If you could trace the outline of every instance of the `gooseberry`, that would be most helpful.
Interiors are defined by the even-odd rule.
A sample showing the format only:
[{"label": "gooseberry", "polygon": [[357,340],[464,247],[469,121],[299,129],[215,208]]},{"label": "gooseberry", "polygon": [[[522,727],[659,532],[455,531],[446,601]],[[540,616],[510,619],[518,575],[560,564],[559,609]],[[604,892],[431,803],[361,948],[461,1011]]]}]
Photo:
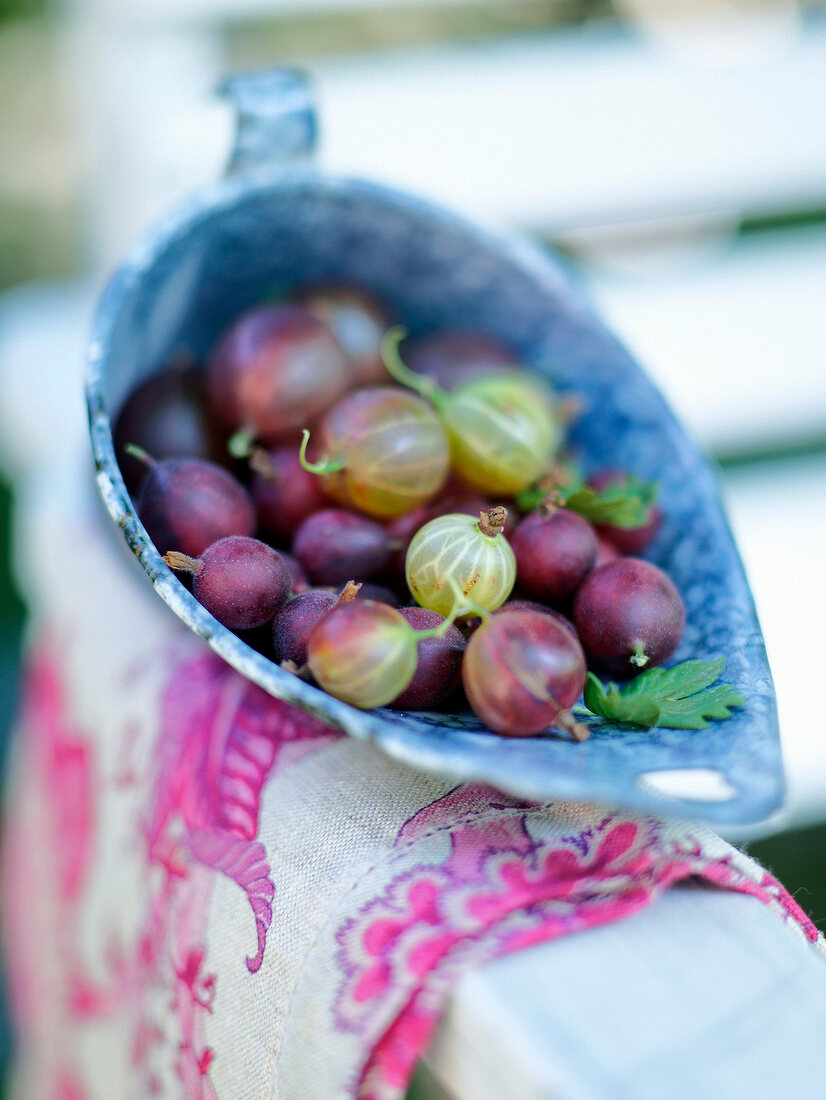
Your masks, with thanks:
[{"label": "gooseberry", "polygon": [[449,329],[408,338],[404,341],[403,350],[404,362],[414,371],[432,378],[443,390],[451,390],[468,380],[492,373],[499,373],[519,362],[516,353],[494,338],[477,332],[458,329]]},{"label": "gooseberry", "polygon": [[357,599],[352,602],[333,609],[323,616],[310,636],[307,653],[309,669],[319,685],[331,695],[356,707],[367,709],[385,705],[397,697],[412,681],[417,665],[417,644],[421,637],[436,635],[450,625],[448,619],[432,630],[416,631],[397,610],[378,602]]},{"label": "gooseberry", "polygon": [[531,736],[555,726],[569,730],[578,740],[587,737],[587,730],[573,720],[568,710],[582,693],[586,675],[586,664],[581,645],[572,631],[547,614],[532,610],[508,610],[489,616],[469,639],[462,666],[462,682],[470,707],[491,730],[510,736]]},{"label": "gooseberry", "polygon": [[256,507],[259,525],[267,531],[284,539],[291,539],[300,525],[310,514],[326,506],[327,500],[318,478],[304,469],[301,465],[295,445],[287,444],[270,450],[255,447],[249,460],[253,472],[250,484],[250,491]]},{"label": "gooseberry", "polygon": [[454,513],[438,517],[425,524],[411,540],[406,559],[406,578],[413,597],[420,605],[445,616],[451,614],[458,596],[469,597],[486,610],[494,610],[506,600],[514,585],[516,574],[516,564],[513,552],[502,531],[507,518],[507,509],[496,507],[476,518],[462,513]]},{"label": "gooseberry", "polygon": [[593,569],[580,587],[574,600],[573,611],[574,625],[586,651],[609,671],[629,676],[644,666],[660,664],[673,653],[682,637],[686,619],[684,605],[674,584],[664,572],[652,563],[626,556]]},{"label": "gooseberry", "polygon": [[386,529],[395,545],[389,567],[390,572],[404,578],[406,556],[409,545],[416,532],[430,520],[449,513],[466,513],[475,517],[489,510],[491,504],[484,496],[472,490],[466,489],[449,480],[443,490],[428,503],[389,521]]},{"label": "gooseberry", "polygon": [[156,460],[138,447],[128,445],[127,452],[143,461],[147,468],[136,503],[136,509],[149,536],[162,553],[175,548],[188,555],[197,556],[218,539],[231,535],[251,536],[255,528],[255,510],[248,492],[226,469],[207,460],[191,458],[175,458]]},{"label": "gooseberry", "polygon": [[431,379],[410,370],[401,359],[397,346],[404,335],[403,328],[395,327],[386,333],[382,345],[383,359],[390,374],[395,380],[428,398],[437,410],[449,439],[451,469],[467,485],[489,495],[512,495],[535,482],[552,460],[561,440],[560,426],[555,415],[550,390],[538,376],[526,370],[515,369],[470,379],[448,393]]},{"label": "gooseberry", "polygon": [[114,422],[113,437],[116,455],[127,488],[134,496],[147,470],[146,463],[127,450],[127,445],[137,446],[157,460],[171,458],[199,458],[219,461],[223,458],[224,446],[222,436],[207,404],[204,374],[195,364],[172,361],[167,368],[151,374],[129,393]]},{"label": "gooseberry", "polygon": [[232,451],[238,456],[248,452],[252,440],[259,440],[267,444],[289,438],[330,406],[350,383],[350,373],[345,354],[327,325],[307,309],[297,305],[260,306],[243,314],[223,337],[208,364],[208,391],[213,410],[229,427],[237,430]]},{"label": "gooseberry", "polygon": [[[389,705],[395,709],[408,710],[430,709],[443,703],[459,687],[462,659],[466,643],[464,637],[455,625],[450,625],[443,634],[423,637],[418,641],[416,670],[410,683]],[[414,629],[426,631],[439,626],[443,620],[438,614],[421,607],[400,608],[400,613]]]},{"label": "gooseberry", "polygon": [[392,551],[392,541],[383,526],[365,516],[339,509],[329,508],[315,512],[306,518],[297,531],[292,546],[293,553],[312,583],[322,585],[344,584],[351,577],[373,577],[388,561]]},{"label": "gooseberry", "polygon": [[303,304],[327,324],[334,334],[349,360],[352,384],[362,385],[382,384],[386,376],[380,352],[381,340],[390,322],[387,313],[375,298],[363,291],[341,286],[320,288],[307,293],[302,299]]},{"label": "gooseberry", "polygon": [[291,578],[289,570],[277,551],[257,539],[240,536],[232,536],[213,542],[198,559],[173,550],[165,554],[163,559],[170,568],[193,574],[193,595],[216,619],[231,630],[252,630],[270,623],[291,592]]},{"label": "gooseberry", "polygon": [[321,618],[338,605],[350,602],[358,594],[360,586],[351,581],[339,593],[317,588],[307,590],[288,600],[275,616],[272,626],[272,639],[275,658],[279,663],[291,662],[300,670],[307,662],[307,648],[309,639]]},{"label": "gooseberry", "polygon": [[595,564],[598,551],[597,537],[592,526],[585,519],[573,512],[552,505],[540,507],[524,518],[514,531],[510,540],[517,564],[517,576],[520,587],[534,597],[552,604],[565,604],[574,594],[579,585]]},{"label": "gooseberry", "polygon": [[385,603],[394,608],[401,608],[404,601],[400,599],[399,595],[387,586],[371,582],[365,582],[360,585],[358,594],[358,598],[365,599],[370,599],[378,602]]},{"label": "gooseberry", "polygon": [[357,508],[376,518],[391,518],[412,510],[435,495],[444,486],[449,464],[449,450],[446,436],[438,417],[428,403],[415,395],[391,386],[366,388],[343,397],[322,420],[320,449],[326,457],[312,464],[305,458],[309,432],[305,431],[300,458],[306,470],[325,476],[325,489],[338,503]]}]

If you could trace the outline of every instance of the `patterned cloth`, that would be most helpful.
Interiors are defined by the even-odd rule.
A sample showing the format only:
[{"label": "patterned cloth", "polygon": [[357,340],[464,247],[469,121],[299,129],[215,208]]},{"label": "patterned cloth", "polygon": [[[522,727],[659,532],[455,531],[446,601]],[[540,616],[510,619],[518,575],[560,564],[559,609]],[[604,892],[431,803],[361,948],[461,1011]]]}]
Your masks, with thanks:
[{"label": "patterned cloth", "polygon": [[15,1094],[28,1100],[161,1097],[206,1100],[330,1100],[337,1097],[389,1100],[403,1095],[416,1061],[432,1036],[449,991],[463,972],[496,956],[623,917],[652,902],[667,886],[692,876],[757,897],[821,951],[824,940],[787,892],[759,866],[701,827],[569,803],[530,804],[482,787],[418,775],[276,700],[245,680],[166,616],[149,649],[116,667],[117,644],[102,658],[107,679],[89,683],[89,630],[43,629],[31,652],[20,722],[3,868],[6,948],[14,1007],[24,1044]]}]

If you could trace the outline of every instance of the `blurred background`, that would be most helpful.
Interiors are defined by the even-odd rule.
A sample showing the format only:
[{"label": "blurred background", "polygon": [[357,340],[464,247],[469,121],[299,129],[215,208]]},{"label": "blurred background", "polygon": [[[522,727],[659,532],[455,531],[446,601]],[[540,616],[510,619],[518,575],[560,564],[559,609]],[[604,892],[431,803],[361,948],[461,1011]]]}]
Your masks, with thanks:
[{"label": "blurred background", "polygon": [[[66,393],[81,393],[83,339],[96,295],[129,243],[176,202],[223,171],[233,129],[229,108],[212,94],[222,74],[283,63],[304,66],[315,76],[322,129],[320,161],[333,171],[379,179],[432,198],[482,221],[530,235],[566,253],[599,309],[660,386],[689,431],[719,466],[722,490],[755,596],[776,681],[789,789],[787,809],[759,829],[730,834],[775,872],[822,927],[826,921],[826,768],[820,700],[826,615],[826,0],[692,0],[129,0],[0,0],[0,399],[19,362],[39,341],[65,355]],[[25,603],[9,562],[11,496],[17,471],[13,442],[5,441],[0,503],[0,728],[5,735],[13,712]],[[59,437],[60,392],[43,401],[43,435]]]}]

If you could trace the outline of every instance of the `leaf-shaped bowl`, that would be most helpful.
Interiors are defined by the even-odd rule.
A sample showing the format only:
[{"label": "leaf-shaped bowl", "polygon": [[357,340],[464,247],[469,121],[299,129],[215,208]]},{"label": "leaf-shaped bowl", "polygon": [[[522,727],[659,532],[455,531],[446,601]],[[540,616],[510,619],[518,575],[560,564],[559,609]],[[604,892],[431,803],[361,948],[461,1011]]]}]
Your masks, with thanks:
[{"label": "leaf-shaped bowl", "polygon": [[[516,796],[534,800],[574,799],[733,824],[758,822],[780,805],[783,789],[777,718],[772,681],[750,592],[719,501],[714,474],[633,359],[592,312],[560,262],[544,250],[489,232],[425,201],[372,183],[328,177],[306,163],[315,130],[306,84],[298,74],[281,70],[231,83],[240,122],[230,174],[157,225],[126,258],[99,303],[89,351],[87,389],[93,451],[104,501],[164,602],[224,659],[273,695],[292,702],[415,768],[465,780],[482,780]],[[665,520],[647,556],[669,573],[683,595],[688,625],[675,659],[726,657],[725,679],[749,698],[731,719],[697,732],[657,728],[646,730],[593,722],[591,739],[581,744],[556,735],[508,739],[489,733],[472,715],[357,711],[288,673],[217,623],[166,567],[138,519],[115,460],[110,420],[132,387],[184,347],[202,360],[223,330],[242,310],[300,285],[347,283],[375,291],[413,332],[452,326],[477,329],[504,340],[559,389],[582,395],[586,412],[572,430],[571,442],[595,467],[623,466],[660,483]]]}]

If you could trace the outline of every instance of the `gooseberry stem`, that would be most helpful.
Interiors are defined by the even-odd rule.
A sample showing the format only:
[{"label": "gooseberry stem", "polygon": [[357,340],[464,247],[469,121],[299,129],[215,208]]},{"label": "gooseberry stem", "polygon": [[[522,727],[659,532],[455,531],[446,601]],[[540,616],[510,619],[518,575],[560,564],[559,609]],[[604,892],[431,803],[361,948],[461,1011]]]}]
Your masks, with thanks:
[{"label": "gooseberry stem", "polygon": [[413,390],[432,402],[437,409],[442,406],[447,395],[445,391],[440,388],[435,380],[412,370],[403,362],[399,352],[399,345],[408,333],[404,326],[396,325],[386,331],[381,341],[380,354],[385,367],[390,375],[399,383]]},{"label": "gooseberry stem", "polygon": [[351,602],[357,597],[358,593],[362,586],[362,582],[356,582],[349,580],[338,595],[337,600],[337,606],[342,604]]},{"label": "gooseberry stem", "polygon": [[515,494],[514,499],[521,512],[531,512],[550,501],[555,505],[564,507],[568,496],[584,486],[584,481],[580,472],[572,466],[558,463],[551,466],[537,482]]},{"label": "gooseberry stem", "polygon": [[417,642],[424,639],[432,637],[442,637],[453,624],[455,620],[462,610],[457,603],[453,608],[447,617],[437,626],[433,628],[425,629],[414,632]]},{"label": "gooseberry stem", "polygon": [[323,476],[337,472],[343,469],[345,464],[343,460],[331,460],[326,457],[314,463],[307,460],[306,455],[307,448],[310,436],[309,430],[305,428],[302,433],[302,442],[300,447],[299,456],[300,463],[304,469],[311,473]]},{"label": "gooseberry stem", "polygon": [[555,724],[561,729],[570,733],[573,739],[578,742],[582,742],[590,738],[590,731],[585,724],[577,721],[570,711],[563,710],[560,713]]},{"label": "gooseberry stem", "polygon": [[417,642],[427,638],[436,637],[442,637],[454,622],[456,616],[453,610],[448,617],[443,620],[443,622],[436,627],[417,631],[414,631]]},{"label": "gooseberry stem", "polygon": [[156,461],[144,448],[132,443],[127,443],[124,447],[124,451],[148,467],[153,468],[157,465]]},{"label": "gooseberry stem", "polygon": [[249,428],[244,427],[239,429],[231,435],[227,441],[227,450],[232,457],[238,459],[244,459],[248,458],[252,450],[254,442],[254,436]]},{"label": "gooseberry stem", "polygon": [[248,458],[248,463],[251,470],[259,475],[265,480],[269,482],[274,482],[278,480],[278,475],[270,459],[269,454],[263,447],[258,446],[254,446],[251,451]]},{"label": "gooseberry stem", "polygon": [[293,660],[282,660],[279,667],[300,679],[307,681],[311,680],[311,674],[307,663],[299,666]]},{"label": "gooseberry stem", "polygon": [[634,654],[630,657],[630,661],[639,668],[644,667],[649,661],[649,656],[645,653],[644,646],[641,640],[636,640],[634,648]]},{"label": "gooseberry stem", "polygon": [[163,555],[163,560],[172,570],[186,572],[197,575],[200,570],[202,565],[201,560],[190,556],[178,551],[169,551]]},{"label": "gooseberry stem", "polygon": [[452,623],[456,618],[470,616],[478,616],[482,621],[483,625],[490,621],[491,615],[490,611],[473,600],[461,590],[454,577],[449,577],[448,582],[454,593],[455,599],[449,618]]}]

